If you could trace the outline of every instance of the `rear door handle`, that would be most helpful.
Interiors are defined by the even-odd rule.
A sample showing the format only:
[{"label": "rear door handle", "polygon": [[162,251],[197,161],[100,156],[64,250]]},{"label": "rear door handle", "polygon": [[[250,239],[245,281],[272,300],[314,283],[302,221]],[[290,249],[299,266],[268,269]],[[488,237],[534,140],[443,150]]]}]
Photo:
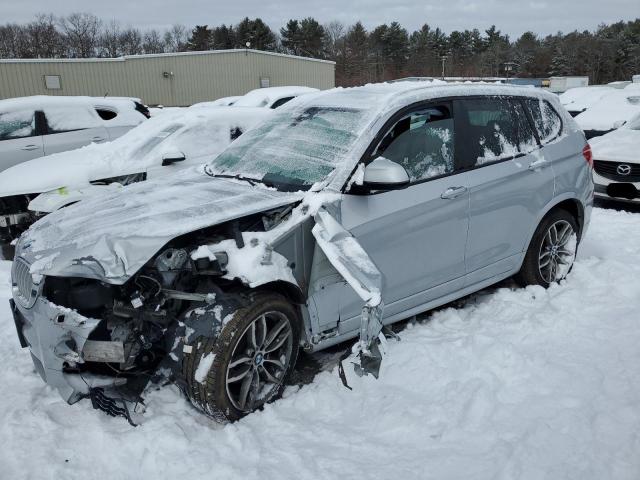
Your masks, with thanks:
[{"label": "rear door handle", "polygon": [[528,165],[529,170],[538,170],[546,166],[548,163],[545,159],[541,158],[533,161]]},{"label": "rear door handle", "polygon": [[92,138],[92,141],[98,143],[104,141],[105,139],[104,137],[96,136]]},{"label": "rear door handle", "polygon": [[445,190],[441,195],[442,200],[443,199],[453,199],[467,192],[467,187],[463,186],[456,186],[454,187],[450,187]]},{"label": "rear door handle", "polygon": [[22,150],[28,151],[32,151],[38,149],[39,147],[37,145],[31,144],[24,147],[22,147]]}]

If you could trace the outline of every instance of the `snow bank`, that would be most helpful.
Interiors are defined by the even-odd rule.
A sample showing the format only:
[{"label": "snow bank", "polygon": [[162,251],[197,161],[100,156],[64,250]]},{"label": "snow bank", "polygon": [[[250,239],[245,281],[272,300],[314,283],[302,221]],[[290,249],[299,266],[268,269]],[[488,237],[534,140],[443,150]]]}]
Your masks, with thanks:
[{"label": "snow bank", "polygon": [[[36,375],[28,353],[20,349],[7,303],[3,302],[0,326],[0,359],[5,367],[0,370],[0,434],[5,442],[0,454],[3,478],[23,478],[84,480],[97,478],[286,479],[363,478],[432,479],[598,479],[635,480],[640,476],[640,404],[640,377],[636,374],[640,363],[640,282],[640,241],[640,215],[596,210],[576,266],[565,283],[546,290],[540,288],[487,290],[465,301],[461,308],[446,308],[400,333],[402,342],[390,342],[379,380],[355,377],[350,368],[345,370],[353,392],[343,388],[335,371],[320,373],[310,386],[288,388],[284,398],[232,425],[220,426],[199,414],[171,387],[148,391],[146,422],[137,428],[93,410],[87,400],[69,407]],[[9,296],[8,264],[1,264],[0,292],[5,299]]]}]

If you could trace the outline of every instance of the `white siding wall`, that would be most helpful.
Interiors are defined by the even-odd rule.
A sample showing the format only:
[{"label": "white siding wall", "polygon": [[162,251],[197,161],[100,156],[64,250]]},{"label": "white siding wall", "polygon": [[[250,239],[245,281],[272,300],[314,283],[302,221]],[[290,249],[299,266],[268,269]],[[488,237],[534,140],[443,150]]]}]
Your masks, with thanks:
[{"label": "white siding wall", "polygon": [[[326,89],[335,86],[335,64],[331,62],[248,50],[226,50],[221,51],[174,54],[130,56],[118,59],[52,60],[0,60],[0,99],[42,94],[51,95],[129,96],[142,98],[149,105],[184,106],[225,96],[241,95],[252,89],[260,87],[260,77],[270,78],[270,86],[300,85]],[[45,88],[45,75],[60,75],[61,90],[49,90]],[[165,78],[163,72],[174,73]]]}]

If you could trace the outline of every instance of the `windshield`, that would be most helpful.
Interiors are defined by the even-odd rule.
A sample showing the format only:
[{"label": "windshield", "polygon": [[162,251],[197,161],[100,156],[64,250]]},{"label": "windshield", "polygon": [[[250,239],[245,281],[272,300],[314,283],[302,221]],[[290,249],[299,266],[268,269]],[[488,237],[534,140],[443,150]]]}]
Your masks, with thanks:
[{"label": "windshield", "polygon": [[281,190],[307,190],[315,183],[322,181],[335,169],[344,158],[358,137],[363,122],[365,111],[357,109],[334,107],[310,107],[301,112],[296,110],[294,117],[290,111],[278,113],[269,121],[246,133],[209,164],[208,170],[210,174],[240,175],[260,180]]}]

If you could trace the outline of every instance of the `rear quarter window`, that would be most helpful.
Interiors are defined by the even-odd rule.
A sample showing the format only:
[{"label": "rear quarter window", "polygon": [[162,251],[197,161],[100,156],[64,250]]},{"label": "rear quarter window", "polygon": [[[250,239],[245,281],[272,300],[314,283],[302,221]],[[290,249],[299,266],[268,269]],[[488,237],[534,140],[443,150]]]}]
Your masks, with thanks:
[{"label": "rear quarter window", "polygon": [[562,121],[559,115],[549,102],[541,99],[528,98],[524,100],[530,112],[539,137],[542,144],[548,143],[559,137],[562,131]]},{"label": "rear quarter window", "polygon": [[105,121],[111,120],[117,117],[117,112],[113,110],[104,108],[96,108],[96,111],[102,120],[107,120]]}]

